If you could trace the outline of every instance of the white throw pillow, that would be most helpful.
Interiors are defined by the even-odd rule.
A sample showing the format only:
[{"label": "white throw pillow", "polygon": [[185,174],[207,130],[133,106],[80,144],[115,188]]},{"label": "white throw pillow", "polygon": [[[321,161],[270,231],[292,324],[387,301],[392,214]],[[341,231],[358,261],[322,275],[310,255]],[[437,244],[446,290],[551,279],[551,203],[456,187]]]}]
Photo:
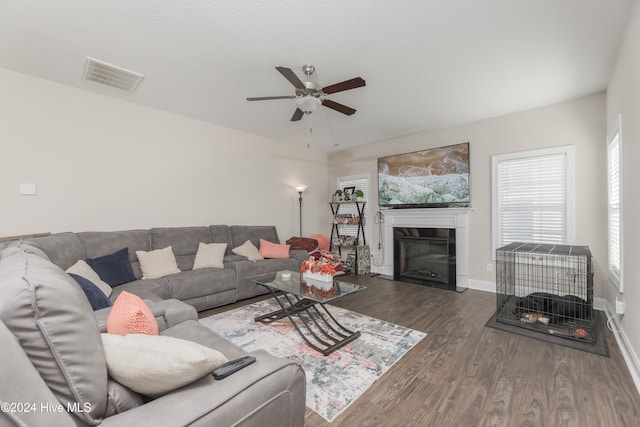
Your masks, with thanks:
[{"label": "white throw pillow", "polygon": [[207,374],[228,361],[223,354],[215,350],[197,343],[168,336],[155,336],[143,334],[130,334],[125,336],[101,333],[109,376],[121,384],[136,392],[153,397],[161,395],[191,383]]},{"label": "white throw pillow", "polygon": [[138,258],[143,275],[142,279],[150,279],[163,277],[172,274],[182,272],[178,268],[175,256],[172,250],[172,246],[168,246],[168,247],[147,252],[143,251],[135,251]]},{"label": "white throw pillow", "polygon": [[252,244],[250,240],[248,240],[240,246],[231,250],[234,254],[243,256],[247,257],[250,261],[262,260],[265,258],[260,254],[258,249]]},{"label": "white throw pillow", "polygon": [[97,273],[83,260],[80,260],[66,270],[67,273],[75,274],[83,277],[88,280],[94,284],[108,297],[112,294],[112,287],[108,284],[101,280]]},{"label": "white throw pillow", "polygon": [[212,243],[208,244],[200,242],[194,261],[193,270],[205,268],[224,268],[224,264],[223,261],[227,246],[227,243]]}]

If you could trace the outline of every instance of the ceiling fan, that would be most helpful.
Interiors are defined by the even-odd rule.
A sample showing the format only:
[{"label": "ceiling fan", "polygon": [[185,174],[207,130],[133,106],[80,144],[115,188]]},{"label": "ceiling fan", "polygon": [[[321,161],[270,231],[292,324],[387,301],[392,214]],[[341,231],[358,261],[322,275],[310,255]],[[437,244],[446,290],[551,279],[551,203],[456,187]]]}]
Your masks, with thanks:
[{"label": "ceiling fan", "polygon": [[356,88],[366,86],[365,80],[360,77],[355,78],[324,87],[310,81],[310,77],[314,72],[316,68],[312,65],[303,65],[302,70],[306,76],[306,82],[302,82],[290,68],[284,67],[275,67],[295,88],[295,95],[287,96],[255,97],[247,98],[248,101],[255,101],[281,99],[294,99],[297,107],[290,121],[298,121],[302,118],[304,114],[310,114],[314,111],[321,105],[347,115],[353,115],[357,110],[326,98],[327,95]]}]

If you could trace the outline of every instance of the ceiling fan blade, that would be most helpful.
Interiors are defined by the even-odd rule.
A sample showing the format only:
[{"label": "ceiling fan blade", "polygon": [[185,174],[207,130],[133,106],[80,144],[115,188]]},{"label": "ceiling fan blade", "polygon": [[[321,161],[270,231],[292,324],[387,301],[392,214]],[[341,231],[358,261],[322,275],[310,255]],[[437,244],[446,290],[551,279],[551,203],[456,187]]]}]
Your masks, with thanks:
[{"label": "ceiling fan blade", "polygon": [[252,97],[246,98],[246,100],[251,101],[271,100],[280,99],[293,99],[296,97],[294,96],[272,96],[268,97]]},{"label": "ceiling fan blade", "polygon": [[353,115],[356,111],[356,110],[352,108],[336,102],[328,99],[326,99],[322,101],[322,105],[329,108],[333,109],[346,115]]},{"label": "ceiling fan blade", "polygon": [[300,89],[305,89],[305,85],[303,83],[290,68],[284,67],[275,67],[287,80],[297,88]]},{"label": "ceiling fan blade", "polygon": [[366,84],[365,80],[360,77],[355,78],[338,83],[325,87],[321,90],[326,94],[331,94],[352,89],[365,86]]},{"label": "ceiling fan blade", "polygon": [[298,108],[297,108],[294,113],[292,117],[291,116],[291,121],[299,121],[304,116],[304,112]]}]

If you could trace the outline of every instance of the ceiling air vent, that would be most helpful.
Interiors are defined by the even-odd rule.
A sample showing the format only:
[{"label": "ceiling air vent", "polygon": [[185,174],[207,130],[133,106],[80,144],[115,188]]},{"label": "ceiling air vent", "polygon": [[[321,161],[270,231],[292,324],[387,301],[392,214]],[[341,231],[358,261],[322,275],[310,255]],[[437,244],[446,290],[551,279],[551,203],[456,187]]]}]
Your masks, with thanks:
[{"label": "ceiling air vent", "polygon": [[95,82],[104,85],[109,86],[130,92],[135,90],[144,77],[144,75],[101,61],[87,56],[83,77],[83,79]]}]

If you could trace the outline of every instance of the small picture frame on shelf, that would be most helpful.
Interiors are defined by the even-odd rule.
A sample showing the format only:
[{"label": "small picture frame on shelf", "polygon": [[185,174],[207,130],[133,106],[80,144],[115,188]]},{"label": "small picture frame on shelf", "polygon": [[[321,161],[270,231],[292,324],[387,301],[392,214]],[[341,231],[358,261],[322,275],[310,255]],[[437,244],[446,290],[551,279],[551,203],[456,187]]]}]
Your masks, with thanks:
[{"label": "small picture frame on shelf", "polygon": [[348,246],[354,245],[355,243],[355,237],[353,236],[344,236],[343,243],[343,245]]},{"label": "small picture frame on shelf", "polygon": [[343,195],[344,201],[355,201],[355,195],[354,197],[355,190],[355,186],[351,186],[353,187],[345,187],[343,190]]},{"label": "small picture frame on shelf", "polygon": [[344,266],[349,269],[353,269],[355,266],[355,254],[351,253],[349,254],[348,254],[344,263]]}]

